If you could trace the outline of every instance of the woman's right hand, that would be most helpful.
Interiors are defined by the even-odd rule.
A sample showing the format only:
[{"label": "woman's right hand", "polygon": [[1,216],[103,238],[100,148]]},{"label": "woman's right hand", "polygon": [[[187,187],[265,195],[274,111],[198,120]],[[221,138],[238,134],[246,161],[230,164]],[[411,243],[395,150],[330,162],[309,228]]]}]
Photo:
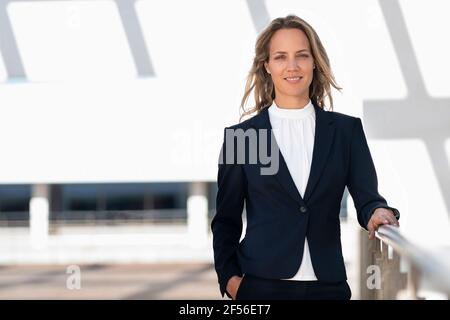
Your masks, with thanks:
[{"label": "woman's right hand", "polygon": [[229,279],[227,284],[226,291],[229,293],[233,300],[236,300],[236,296],[240,285],[243,278],[236,275],[234,276],[233,276]]}]

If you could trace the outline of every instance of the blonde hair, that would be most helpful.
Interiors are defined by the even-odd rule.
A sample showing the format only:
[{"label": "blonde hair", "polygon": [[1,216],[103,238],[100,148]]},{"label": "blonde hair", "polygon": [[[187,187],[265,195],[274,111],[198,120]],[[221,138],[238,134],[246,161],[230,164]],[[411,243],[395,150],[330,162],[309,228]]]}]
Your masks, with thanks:
[{"label": "blonde hair", "polygon": [[[259,113],[263,108],[270,106],[275,98],[275,92],[273,82],[264,65],[269,59],[269,49],[270,41],[275,32],[281,29],[290,29],[295,28],[304,32],[310,44],[312,54],[316,67],[313,74],[313,79],[309,88],[309,98],[319,107],[324,109],[325,105],[324,99],[328,97],[330,104],[330,110],[333,110],[333,99],[331,93],[331,85],[338,90],[342,89],[337,84],[334,78],[326,51],[314,29],[305,21],[297,16],[292,15],[287,16],[274,19],[266,29],[258,36],[255,47],[255,55],[252,67],[247,78],[245,92],[241,102],[241,106],[243,113],[239,119],[256,111]],[[252,109],[245,110],[245,106],[253,89],[256,104]]]}]

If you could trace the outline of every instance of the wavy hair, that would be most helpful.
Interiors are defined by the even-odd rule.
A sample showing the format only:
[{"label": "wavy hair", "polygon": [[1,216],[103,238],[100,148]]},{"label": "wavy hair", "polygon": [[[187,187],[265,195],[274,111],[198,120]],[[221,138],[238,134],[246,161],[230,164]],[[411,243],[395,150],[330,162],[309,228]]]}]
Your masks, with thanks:
[{"label": "wavy hair", "polygon": [[[240,121],[245,116],[255,112],[259,113],[263,108],[271,106],[275,97],[275,92],[273,82],[264,65],[269,59],[269,53],[270,41],[275,32],[281,29],[290,29],[295,28],[304,32],[309,42],[314,62],[316,66],[313,72],[313,79],[309,88],[309,97],[320,108],[325,109],[325,99],[328,98],[330,105],[329,109],[333,111],[333,100],[331,92],[331,86],[338,90],[343,89],[337,85],[331,69],[327,53],[314,29],[305,21],[297,16],[292,15],[285,16],[274,19],[260,34],[257,39],[255,47],[255,57],[247,78],[244,95],[241,101],[241,107],[243,112],[240,117]],[[245,110],[245,106],[253,89],[256,105],[249,110]]]}]

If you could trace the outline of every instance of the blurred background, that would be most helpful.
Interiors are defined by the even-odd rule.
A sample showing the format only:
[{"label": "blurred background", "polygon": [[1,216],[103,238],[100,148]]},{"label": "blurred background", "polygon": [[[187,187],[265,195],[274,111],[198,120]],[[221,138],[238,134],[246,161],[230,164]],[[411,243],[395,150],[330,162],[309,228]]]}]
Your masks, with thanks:
[{"label": "blurred background", "polygon": [[[335,111],[362,118],[378,175],[380,193],[402,214],[400,231],[388,230],[375,241],[368,243],[356,222],[354,205],[346,190],[341,207],[343,248],[353,299],[447,299],[450,292],[448,270],[450,254],[450,85],[450,47],[444,37],[450,29],[448,0],[390,0],[303,0],[164,1],[150,0],[0,0],[0,299],[221,299],[214,270],[210,222],[215,212],[217,165],[224,127],[238,123],[240,102],[252,60],[257,35],[272,19],[292,13],[306,20],[315,28],[327,50],[341,93],[334,92]],[[368,278],[371,265],[379,266],[381,287],[369,288]]]}]

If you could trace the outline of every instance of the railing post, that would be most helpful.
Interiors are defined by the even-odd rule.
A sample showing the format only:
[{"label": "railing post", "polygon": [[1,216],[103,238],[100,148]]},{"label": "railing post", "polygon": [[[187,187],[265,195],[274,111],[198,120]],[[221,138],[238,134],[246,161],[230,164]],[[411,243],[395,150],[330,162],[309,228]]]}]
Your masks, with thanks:
[{"label": "railing post", "polygon": [[191,247],[199,247],[203,246],[207,243],[208,229],[208,208],[207,185],[205,182],[192,182],[189,187],[189,193],[187,201],[187,219],[189,240]]},{"label": "railing post", "polygon": [[407,263],[407,269],[408,269],[405,280],[405,285],[402,290],[401,290],[397,293],[396,298],[400,300],[415,300],[420,299],[417,295],[418,288],[419,274],[418,270],[412,265],[409,263]]},{"label": "railing post", "polygon": [[[401,272],[400,263],[400,256],[391,248],[377,238],[373,240],[368,240],[368,236],[367,231],[361,229],[360,236],[360,297],[364,300],[397,299],[400,292],[405,288],[407,283],[407,275]],[[369,287],[367,282],[370,275],[370,269],[380,273],[372,275],[380,278],[375,280],[380,282],[380,288]],[[415,295],[408,294],[409,298],[415,298]],[[410,293],[416,289],[407,291]],[[412,277],[409,272],[408,277]]]},{"label": "railing post", "polygon": [[32,186],[32,195],[29,206],[30,208],[30,243],[33,248],[40,249],[44,248],[48,245],[49,227],[50,201],[50,186],[47,184],[36,184]]},{"label": "railing post", "polygon": [[375,265],[374,260],[376,250],[377,239],[373,241],[368,240],[368,235],[367,230],[361,229],[360,234],[360,300],[375,300],[375,289],[371,289],[367,284],[368,278],[368,273],[369,267]]}]

